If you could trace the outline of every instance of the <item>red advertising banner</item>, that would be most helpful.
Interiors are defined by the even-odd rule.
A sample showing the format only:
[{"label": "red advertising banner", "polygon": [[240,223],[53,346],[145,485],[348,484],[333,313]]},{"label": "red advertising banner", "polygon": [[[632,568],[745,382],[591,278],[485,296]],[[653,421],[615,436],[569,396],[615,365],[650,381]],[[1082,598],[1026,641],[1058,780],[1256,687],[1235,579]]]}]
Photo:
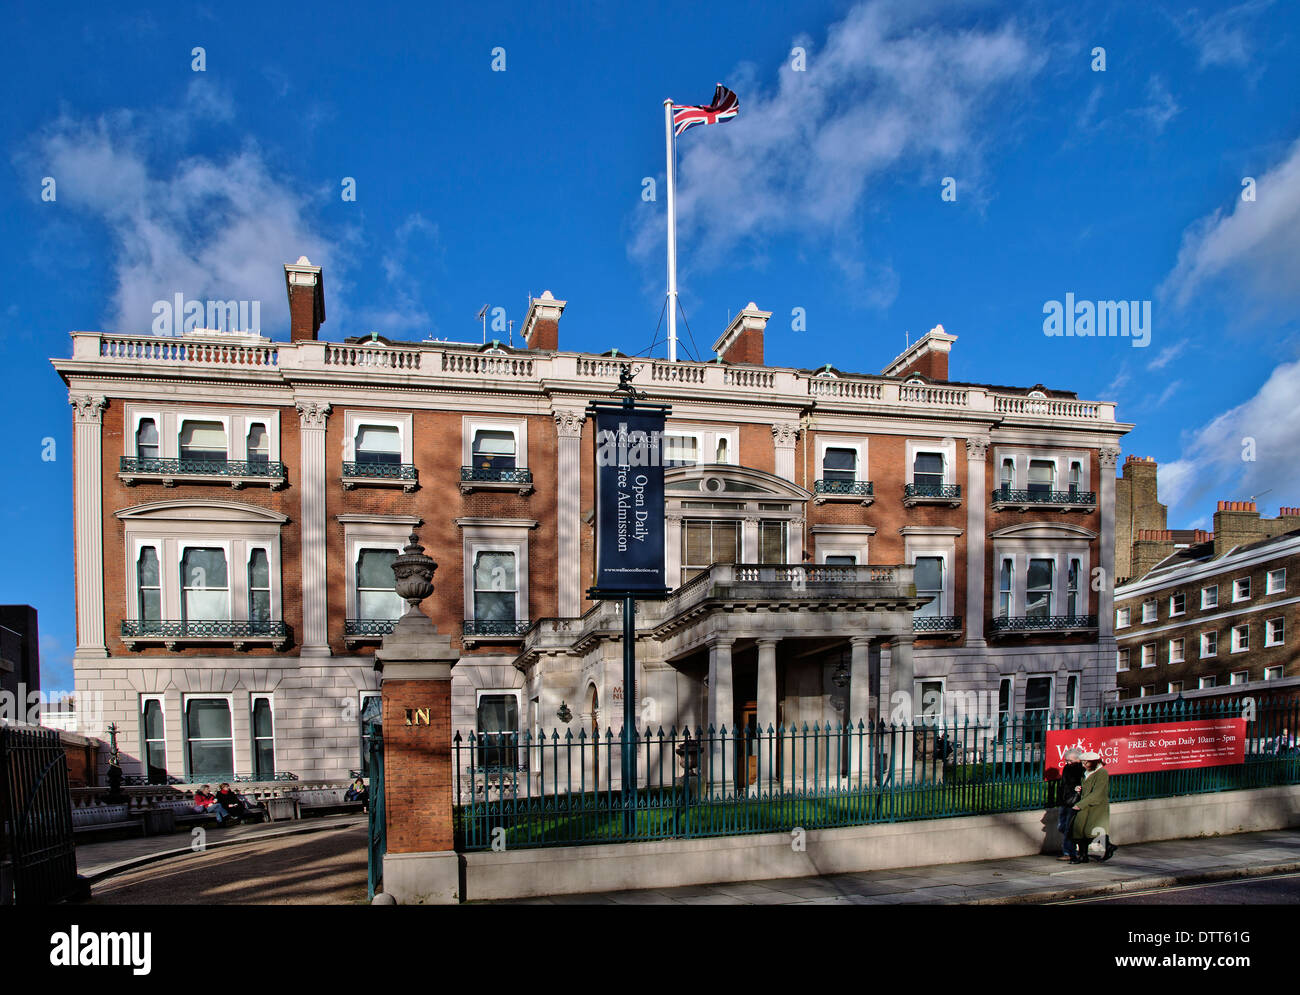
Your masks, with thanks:
[{"label": "red advertising banner", "polygon": [[1063,766],[1063,753],[1072,747],[1101,754],[1109,774],[1122,774],[1239,764],[1244,763],[1246,734],[1246,718],[1180,721],[1122,726],[1097,727],[1047,731],[1045,762],[1048,778],[1055,779]]}]

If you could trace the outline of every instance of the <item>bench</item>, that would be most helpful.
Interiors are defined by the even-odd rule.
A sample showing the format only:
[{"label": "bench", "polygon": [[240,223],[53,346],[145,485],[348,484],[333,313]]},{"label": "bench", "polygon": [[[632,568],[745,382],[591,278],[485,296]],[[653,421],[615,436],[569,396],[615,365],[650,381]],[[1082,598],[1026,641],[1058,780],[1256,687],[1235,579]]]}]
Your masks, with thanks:
[{"label": "bench", "polygon": [[361,801],[347,801],[345,797],[348,789],[344,787],[301,790],[295,793],[295,798],[299,814],[303,816],[341,812],[362,812],[365,807]]},{"label": "bench", "polygon": [[142,813],[131,813],[126,803],[82,807],[71,809],[74,838],[78,835],[87,836],[129,831],[143,836],[147,834],[146,820]]}]

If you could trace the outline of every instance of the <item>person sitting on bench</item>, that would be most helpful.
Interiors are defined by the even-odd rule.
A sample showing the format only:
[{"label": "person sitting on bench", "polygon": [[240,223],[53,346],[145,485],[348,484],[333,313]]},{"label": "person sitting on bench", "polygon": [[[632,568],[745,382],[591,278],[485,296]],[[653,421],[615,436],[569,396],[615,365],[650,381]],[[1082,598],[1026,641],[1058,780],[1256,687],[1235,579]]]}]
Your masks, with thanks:
[{"label": "person sitting on bench", "polygon": [[219,825],[224,821],[228,814],[224,807],[210,791],[210,785],[206,784],[200,786],[193,796],[194,811],[215,816]]},{"label": "person sitting on bench", "polygon": [[229,783],[221,783],[216,796],[217,801],[231,818],[238,821],[248,814],[248,808],[244,799],[231,789]]},{"label": "person sitting on bench", "polygon": [[368,789],[363,779],[358,777],[347,791],[345,795],[345,800],[350,802],[359,801],[363,804],[363,811],[368,810]]}]

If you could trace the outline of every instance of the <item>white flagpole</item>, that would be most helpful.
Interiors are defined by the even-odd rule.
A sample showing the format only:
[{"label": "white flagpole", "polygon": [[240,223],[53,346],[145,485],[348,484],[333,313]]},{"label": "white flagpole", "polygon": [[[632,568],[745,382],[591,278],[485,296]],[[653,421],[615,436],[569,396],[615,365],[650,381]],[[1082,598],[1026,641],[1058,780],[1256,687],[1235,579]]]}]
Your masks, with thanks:
[{"label": "white flagpole", "polygon": [[676,314],[677,304],[675,224],[674,153],[674,134],[672,104],[671,99],[664,99],[665,115],[667,176],[667,213],[668,217],[667,240],[667,253],[668,287],[667,294],[669,362],[676,362],[677,356]]}]

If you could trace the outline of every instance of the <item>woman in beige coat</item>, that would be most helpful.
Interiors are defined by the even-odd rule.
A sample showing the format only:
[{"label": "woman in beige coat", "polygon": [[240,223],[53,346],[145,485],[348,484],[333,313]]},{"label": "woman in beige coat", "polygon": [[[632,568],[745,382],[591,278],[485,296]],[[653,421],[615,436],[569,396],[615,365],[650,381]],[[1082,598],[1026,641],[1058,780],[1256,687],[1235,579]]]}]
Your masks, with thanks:
[{"label": "woman in beige coat", "polygon": [[1095,835],[1100,835],[1104,841],[1105,853],[1099,860],[1106,861],[1112,857],[1117,848],[1109,839],[1108,775],[1099,753],[1089,752],[1082,756],[1085,773],[1080,796],[1074,807],[1077,812],[1073,827],[1073,837],[1080,842],[1077,856],[1071,859],[1072,864],[1089,862],[1088,846]]}]

